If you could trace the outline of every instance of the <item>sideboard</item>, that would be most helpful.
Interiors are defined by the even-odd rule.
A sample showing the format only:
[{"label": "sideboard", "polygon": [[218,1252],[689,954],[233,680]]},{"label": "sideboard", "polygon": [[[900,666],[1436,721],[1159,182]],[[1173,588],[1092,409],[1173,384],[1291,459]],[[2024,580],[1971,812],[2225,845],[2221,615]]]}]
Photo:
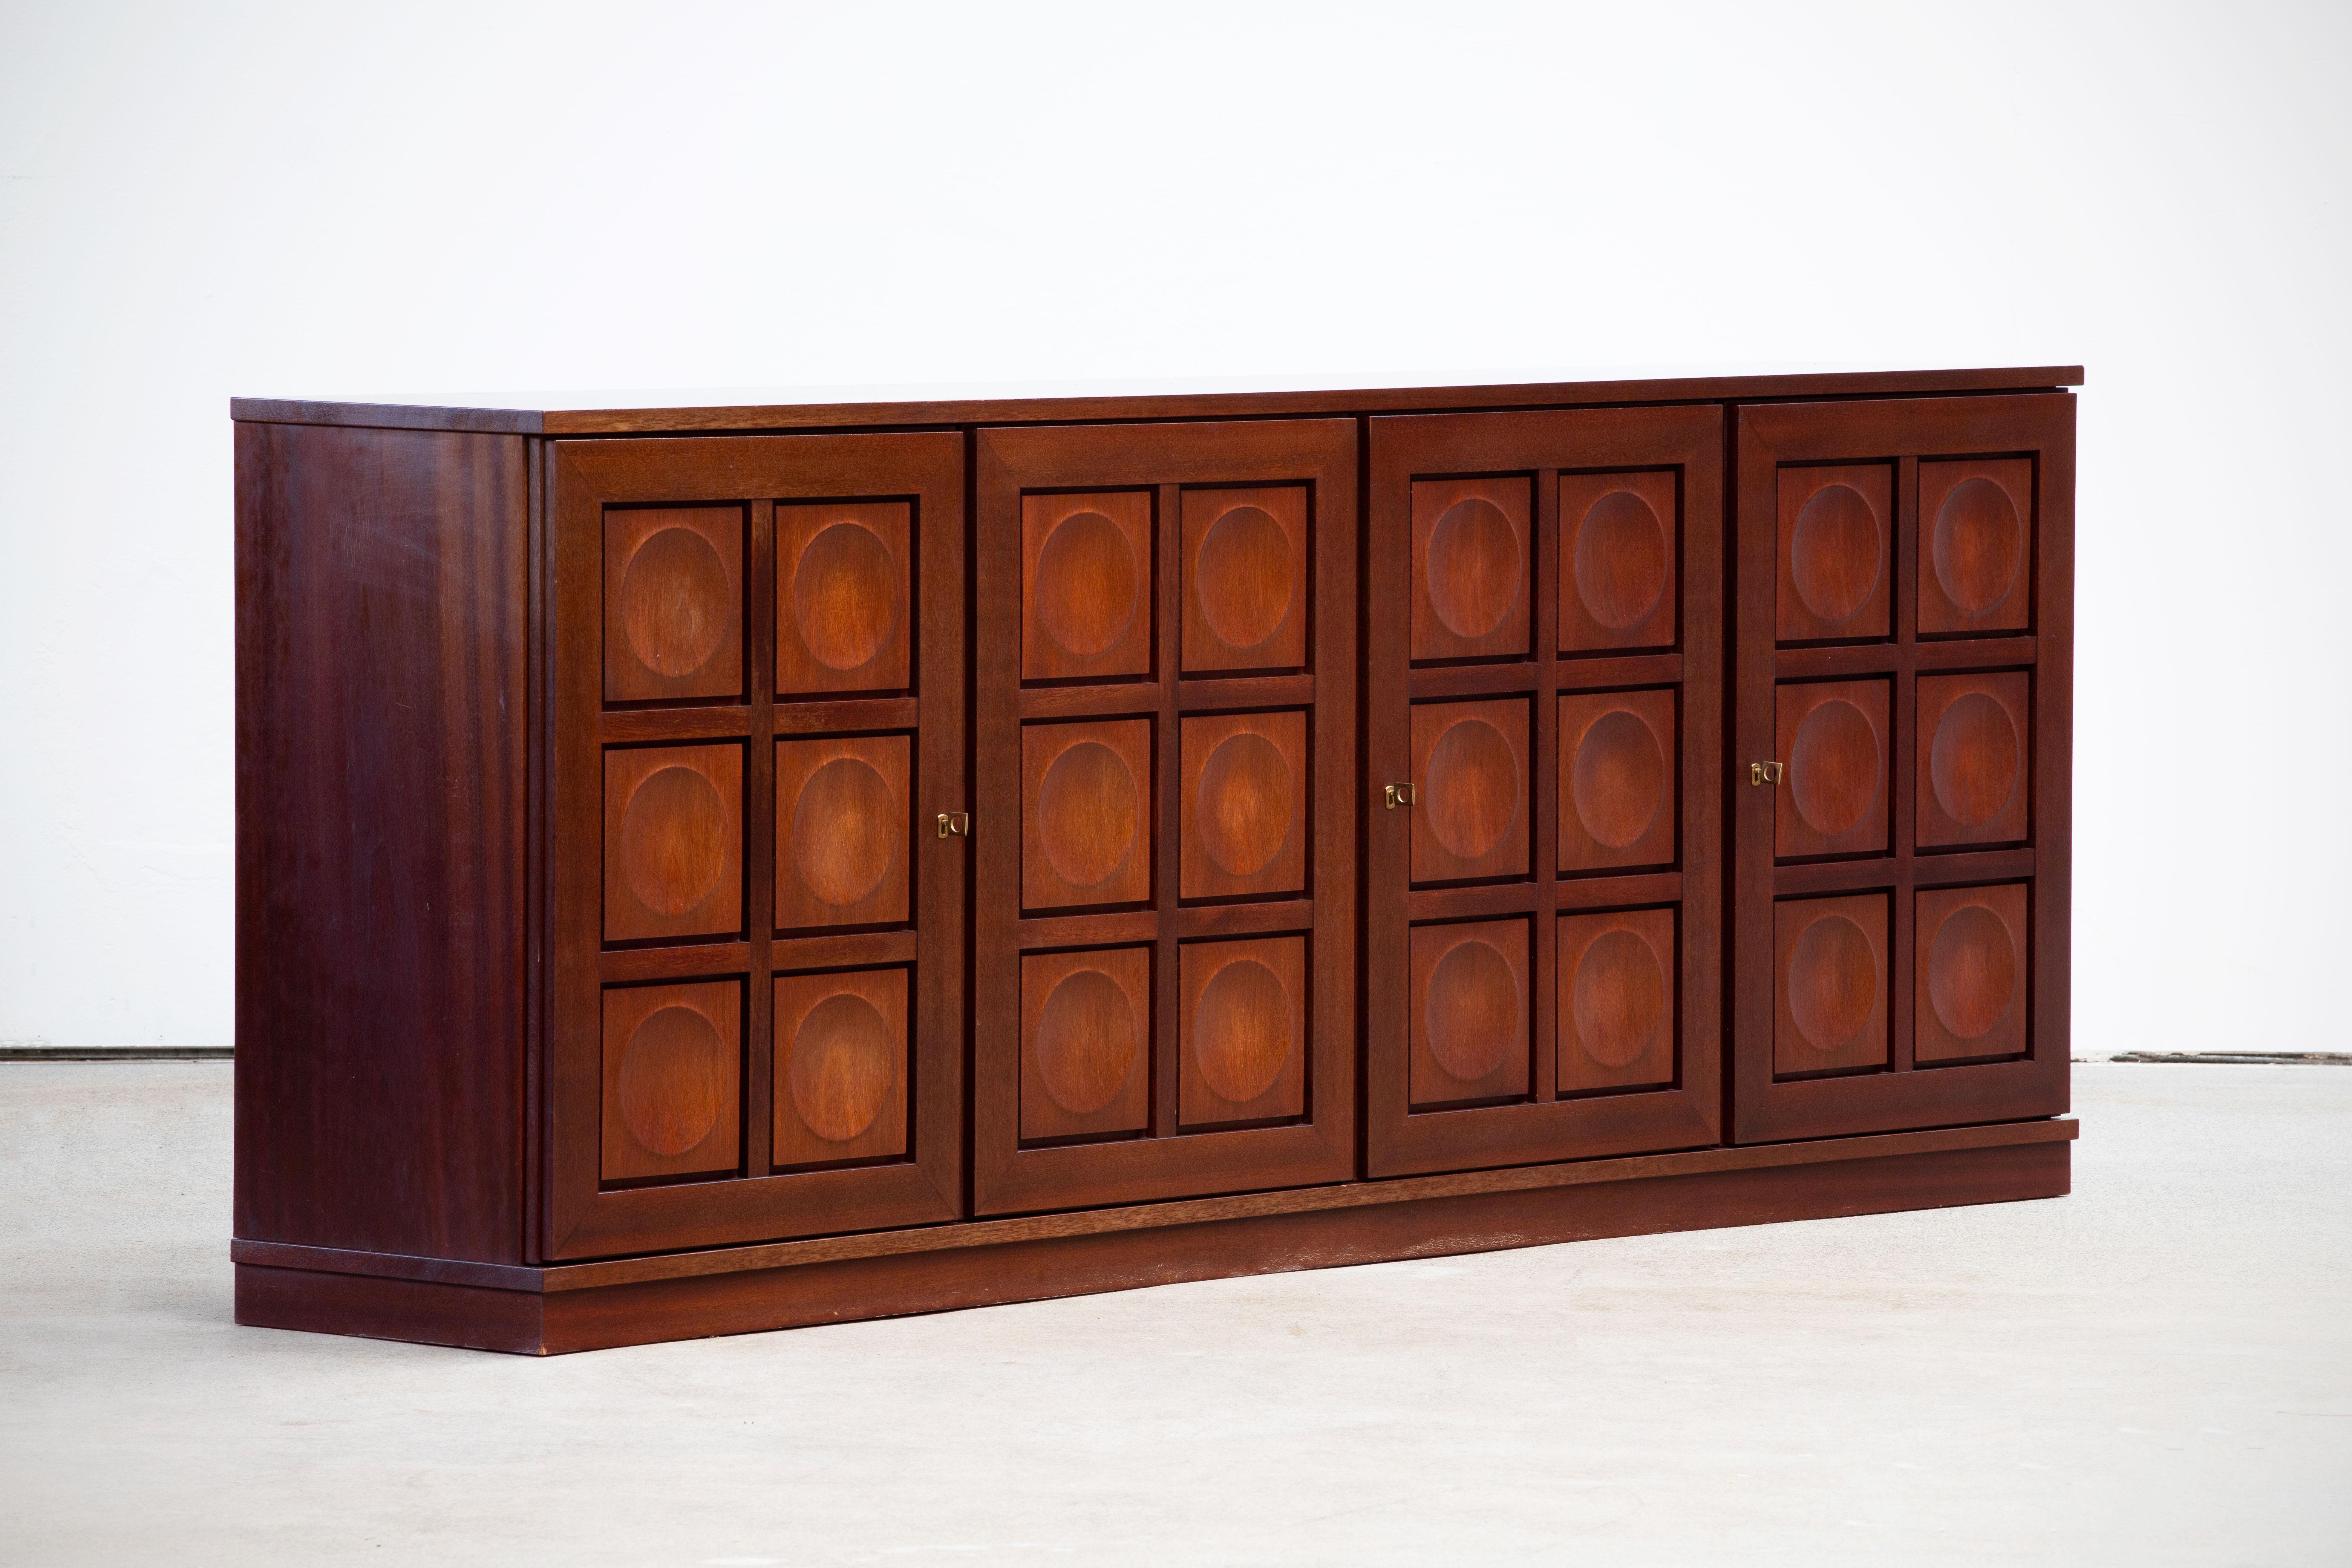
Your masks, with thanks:
[{"label": "sideboard", "polygon": [[2066,1192],[2074,366],[1359,390],[451,405],[236,400],[237,866],[235,1259],[239,1322],[541,1353],[1227,1276],[1648,1232],[2057,1195]]}]

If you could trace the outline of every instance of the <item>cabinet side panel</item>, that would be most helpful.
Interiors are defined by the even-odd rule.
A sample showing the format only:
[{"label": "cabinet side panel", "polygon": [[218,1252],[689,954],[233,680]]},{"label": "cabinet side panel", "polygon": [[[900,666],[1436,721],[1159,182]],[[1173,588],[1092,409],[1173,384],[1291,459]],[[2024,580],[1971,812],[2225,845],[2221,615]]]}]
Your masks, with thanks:
[{"label": "cabinet side panel", "polygon": [[524,440],[512,437],[239,423],[236,426],[236,812],[237,872],[235,1233],[238,1237],[494,1262],[520,1258],[525,953],[524,870],[528,528]]}]

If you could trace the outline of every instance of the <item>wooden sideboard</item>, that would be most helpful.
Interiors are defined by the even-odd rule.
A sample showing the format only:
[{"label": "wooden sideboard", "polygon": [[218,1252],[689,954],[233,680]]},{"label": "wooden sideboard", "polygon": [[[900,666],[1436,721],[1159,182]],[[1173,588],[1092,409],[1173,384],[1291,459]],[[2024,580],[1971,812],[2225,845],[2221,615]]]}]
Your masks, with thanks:
[{"label": "wooden sideboard", "polygon": [[240,1322],[541,1353],[1160,1283],[1614,1235],[2063,1194],[2066,1186],[2074,367],[1423,388],[577,406],[236,401],[237,657],[236,1315]]}]

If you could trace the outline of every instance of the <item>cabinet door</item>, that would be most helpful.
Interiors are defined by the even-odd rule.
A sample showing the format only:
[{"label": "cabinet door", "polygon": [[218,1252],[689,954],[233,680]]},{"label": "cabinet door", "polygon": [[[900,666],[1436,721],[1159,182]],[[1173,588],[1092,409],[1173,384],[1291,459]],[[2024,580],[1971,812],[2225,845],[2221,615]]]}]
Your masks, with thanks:
[{"label": "cabinet door", "polygon": [[1351,421],[1318,421],[984,430],[977,435],[974,1206],[982,1213],[1101,1205],[1339,1180],[1353,1175],[1355,445]]},{"label": "cabinet door", "polygon": [[1367,748],[1367,1123],[1370,1173],[1387,1175],[1701,1146],[1718,1142],[1722,746],[1722,414],[1698,407],[1378,418],[1370,421]]},{"label": "cabinet door", "polygon": [[2073,397],[2053,395],[1753,406],[1738,410],[1737,684],[1734,803],[1734,1129],[1738,1142],[1762,1142],[2048,1115],[2066,1109],[2072,600]]},{"label": "cabinet door", "polygon": [[961,1214],[966,841],[937,831],[939,814],[965,811],[963,437],[950,433],[566,441],[550,445],[545,547],[548,644],[541,845],[550,964],[539,994],[546,1044],[544,1258],[578,1258],[937,1222]]}]

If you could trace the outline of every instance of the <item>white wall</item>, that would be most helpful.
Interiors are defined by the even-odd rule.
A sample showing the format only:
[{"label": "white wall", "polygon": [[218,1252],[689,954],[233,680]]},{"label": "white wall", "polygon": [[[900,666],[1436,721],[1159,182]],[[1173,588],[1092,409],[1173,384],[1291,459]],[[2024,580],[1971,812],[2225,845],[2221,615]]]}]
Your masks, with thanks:
[{"label": "white wall", "polygon": [[2087,363],[2081,423],[2076,1048],[2347,1047],[2334,981],[2352,951],[2346,433],[2352,421],[2352,9],[2341,5],[1071,6],[301,5],[154,7],[19,3],[0,11],[0,1039],[83,1046],[226,1044],[232,1032],[230,396],[472,387],[591,387],[1265,374],[1412,382],[1507,368]]}]

